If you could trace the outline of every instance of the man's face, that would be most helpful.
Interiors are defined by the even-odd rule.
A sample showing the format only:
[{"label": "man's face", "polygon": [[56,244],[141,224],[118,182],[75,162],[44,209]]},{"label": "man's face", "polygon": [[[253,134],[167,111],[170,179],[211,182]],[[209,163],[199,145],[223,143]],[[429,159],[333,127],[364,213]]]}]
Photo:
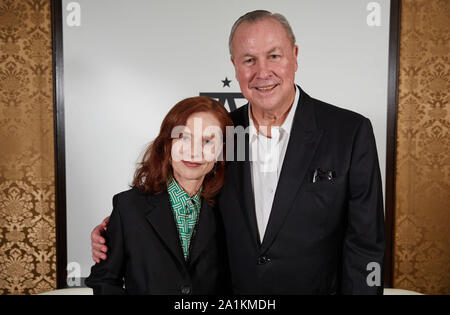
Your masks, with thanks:
[{"label": "man's face", "polygon": [[273,111],[290,105],[294,98],[295,94],[294,82],[295,78],[295,73],[298,67],[297,59],[298,51],[298,46],[293,47],[283,26],[276,20],[272,18],[267,18],[255,23],[244,22],[237,28],[232,41],[232,46],[233,56],[231,59],[236,71],[236,78],[239,82],[242,93],[251,104],[257,108],[264,111]]}]

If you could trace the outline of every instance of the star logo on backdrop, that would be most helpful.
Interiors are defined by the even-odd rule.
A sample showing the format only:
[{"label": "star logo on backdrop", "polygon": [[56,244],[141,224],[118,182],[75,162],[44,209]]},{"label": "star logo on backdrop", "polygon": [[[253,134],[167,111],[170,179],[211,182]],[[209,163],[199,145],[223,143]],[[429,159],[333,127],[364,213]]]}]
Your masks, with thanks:
[{"label": "star logo on backdrop", "polygon": [[[216,99],[217,100],[223,105],[227,104],[228,106],[230,111],[232,111],[236,109],[237,108],[236,104],[235,99],[245,99],[245,97],[241,94],[243,93],[229,92],[200,92],[199,95],[201,96],[205,96]],[[225,80],[220,80],[223,84],[223,88],[228,87],[230,88],[230,83],[233,82],[226,77],[225,76]]]},{"label": "star logo on backdrop", "polygon": [[224,87],[230,87],[231,80],[228,80],[226,76],[225,80],[222,80],[223,86]]}]

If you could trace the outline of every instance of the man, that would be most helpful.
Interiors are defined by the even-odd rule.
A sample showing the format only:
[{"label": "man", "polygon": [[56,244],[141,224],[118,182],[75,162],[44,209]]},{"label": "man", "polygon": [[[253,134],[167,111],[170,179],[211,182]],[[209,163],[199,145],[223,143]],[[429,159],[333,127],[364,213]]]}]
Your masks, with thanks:
[{"label": "man", "polygon": [[[381,179],[374,137],[370,121],[359,114],[333,106],[311,98],[294,83],[297,69],[298,47],[295,43],[295,37],[286,19],[281,15],[259,10],[248,13],[237,20],[232,29],[229,41],[231,58],[242,93],[250,103],[230,113],[236,126],[250,127],[245,143],[246,155],[245,161],[234,160],[227,163],[227,180],[219,198],[219,208],[224,222],[233,290],[234,294],[381,294],[383,289],[384,221]],[[93,254],[94,260],[106,258],[101,232],[106,226],[105,222],[92,231]]]}]

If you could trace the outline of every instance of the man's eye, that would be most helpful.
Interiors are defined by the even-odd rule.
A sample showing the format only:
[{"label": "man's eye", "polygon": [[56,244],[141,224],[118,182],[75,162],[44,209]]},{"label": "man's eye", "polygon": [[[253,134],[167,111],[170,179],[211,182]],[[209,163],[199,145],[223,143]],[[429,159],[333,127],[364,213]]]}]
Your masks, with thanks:
[{"label": "man's eye", "polygon": [[246,58],[245,63],[252,63],[253,61],[253,59],[251,58],[247,59]]},{"label": "man's eye", "polygon": [[272,59],[276,59],[280,57],[279,55],[271,55],[270,58]]}]

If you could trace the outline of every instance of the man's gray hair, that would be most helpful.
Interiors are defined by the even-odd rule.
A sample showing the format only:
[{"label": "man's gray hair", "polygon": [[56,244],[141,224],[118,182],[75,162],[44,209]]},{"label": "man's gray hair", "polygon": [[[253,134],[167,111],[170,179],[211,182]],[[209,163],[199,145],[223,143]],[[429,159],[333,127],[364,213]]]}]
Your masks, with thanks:
[{"label": "man's gray hair", "polygon": [[229,38],[229,48],[230,54],[233,58],[232,45],[232,41],[235,33],[238,26],[244,22],[254,23],[267,18],[273,18],[279,22],[280,22],[285,30],[288,37],[292,45],[295,46],[296,41],[295,36],[289,23],[285,17],[281,14],[277,13],[272,13],[268,11],[264,10],[256,10],[247,13],[239,18],[232,27]]}]

